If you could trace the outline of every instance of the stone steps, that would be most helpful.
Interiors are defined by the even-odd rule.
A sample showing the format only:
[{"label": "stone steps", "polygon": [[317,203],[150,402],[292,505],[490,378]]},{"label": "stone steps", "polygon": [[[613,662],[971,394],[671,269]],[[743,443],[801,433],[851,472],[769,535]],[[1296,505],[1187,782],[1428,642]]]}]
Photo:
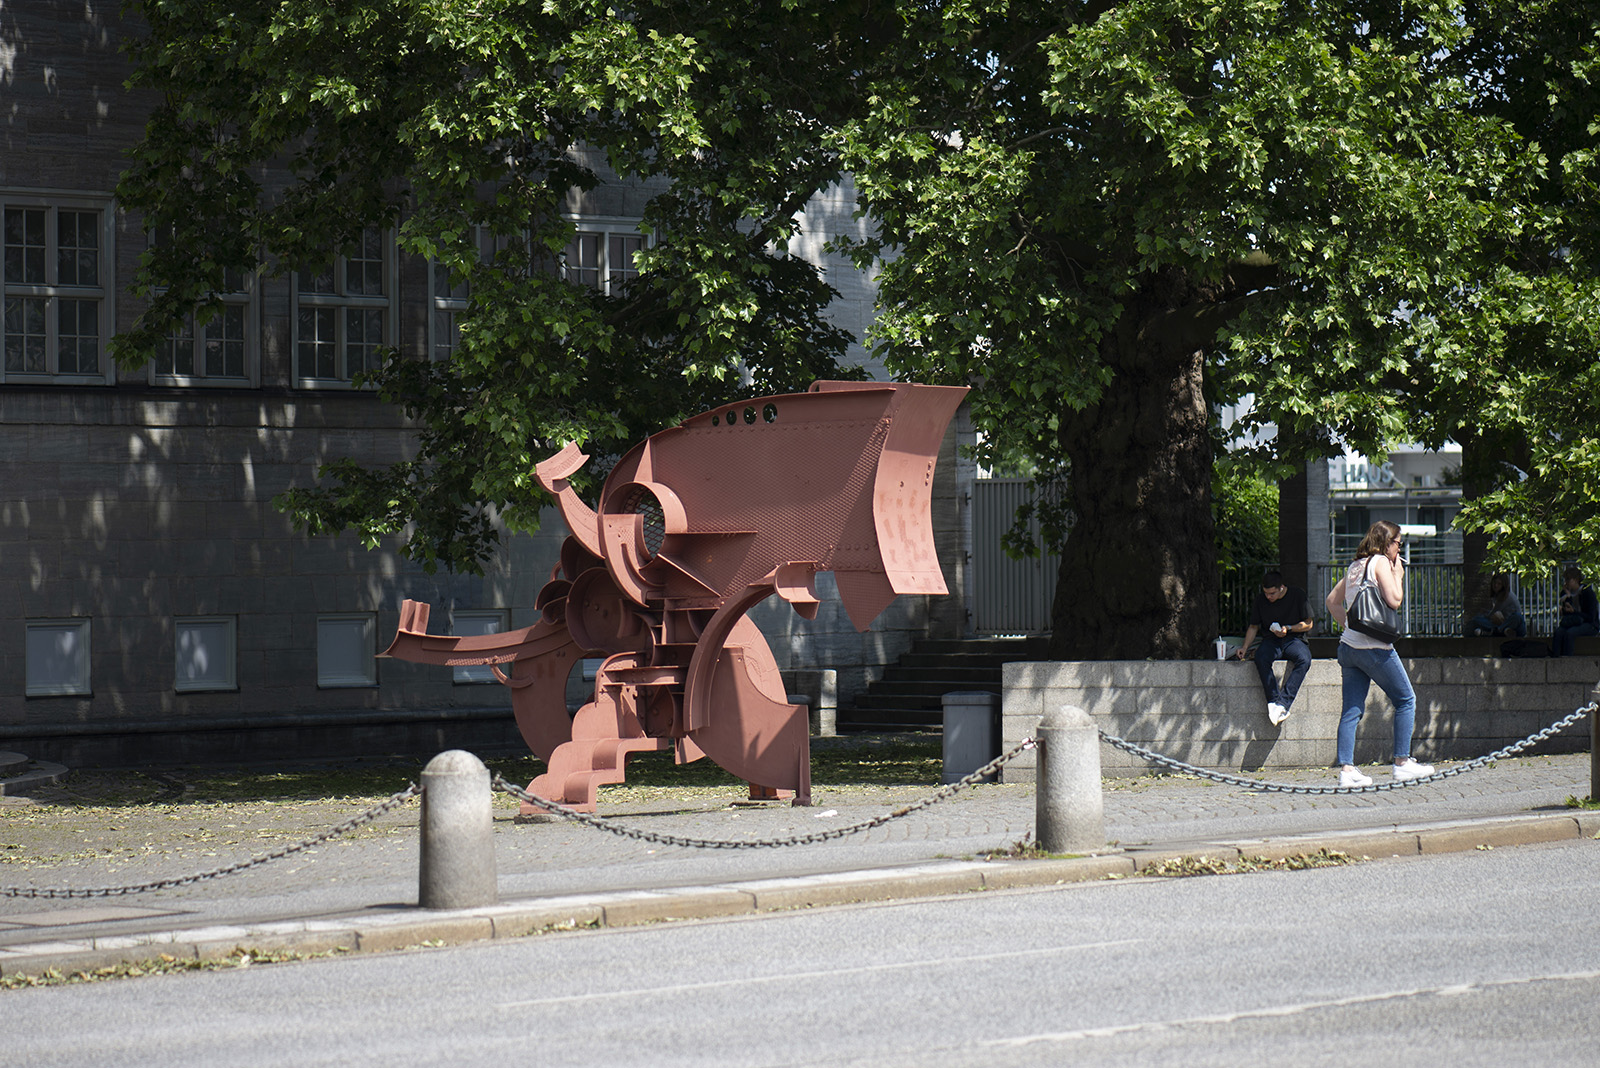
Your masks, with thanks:
[{"label": "stone steps", "polygon": [[892,732],[939,732],[943,725],[942,695],[963,690],[1000,693],[1003,663],[1043,657],[1048,642],[1045,638],[1005,639],[922,639],[906,652],[846,708],[839,709],[837,720],[839,733]]},{"label": "stone steps", "polygon": [[62,765],[49,762],[32,760],[24,755],[14,752],[0,751],[0,796],[7,797],[25,796],[28,791],[39,787],[58,783],[69,774],[70,769]]}]

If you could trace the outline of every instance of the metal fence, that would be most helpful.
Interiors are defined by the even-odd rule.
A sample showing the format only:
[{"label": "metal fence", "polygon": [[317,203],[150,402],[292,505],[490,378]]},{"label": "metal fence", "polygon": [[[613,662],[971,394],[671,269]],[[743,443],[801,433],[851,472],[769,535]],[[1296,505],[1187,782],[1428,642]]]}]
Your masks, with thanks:
[{"label": "metal fence", "polygon": [[[1401,611],[1402,632],[1411,637],[1461,637],[1467,618],[1487,609],[1487,605],[1469,605],[1470,612],[1463,612],[1464,569],[1461,563],[1411,563],[1406,570],[1405,596]],[[1273,562],[1242,564],[1223,573],[1219,601],[1221,634],[1241,637],[1247,628],[1249,612],[1263,572],[1276,566]],[[1555,624],[1561,581],[1554,569],[1534,583],[1523,583],[1514,575],[1510,582],[1527,618],[1529,635],[1549,636]],[[1344,575],[1348,564],[1319,564],[1308,596],[1318,624],[1315,634],[1330,635],[1340,633],[1323,604],[1326,596]]]},{"label": "metal fence", "polygon": [[[1002,546],[1002,536],[1010,529],[1019,508],[1033,499],[1033,481],[1025,478],[976,479],[973,491],[973,564],[971,594],[974,630],[981,634],[1025,634],[1049,631],[1053,601],[1060,564],[1059,554],[1047,550],[1035,557],[1019,559],[1008,557]],[[1038,523],[1031,523],[1037,541]]]},{"label": "metal fence", "polygon": [[[1012,526],[1018,507],[1032,499],[1032,480],[1021,478],[976,479],[973,500],[973,550],[971,596],[974,630],[981,634],[1024,634],[1049,632],[1060,557],[1052,551],[1033,558],[1011,559],[1001,547],[1001,537]],[[1459,540],[1419,539],[1412,547],[1412,561],[1408,566],[1401,626],[1412,637],[1447,637],[1463,635],[1467,618],[1487,609],[1486,605],[1463,606],[1464,569],[1459,560]],[[1219,590],[1219,633],[1239,638],[1244,632],[1263,571],[1279,566],[1274,562],[1247,562],[1221,572]],[[1523,583],[1514,575],[1510,581],[1527,619],[1529,635],[1548,636],[1554,628],[1561,583],[1554,569],[1534,583]],[[1308,595],[1318,622],[1317,634],[1330,635],[1338,633],[1322,602],[1344,573],[1346,563],[1318,565]]]}]

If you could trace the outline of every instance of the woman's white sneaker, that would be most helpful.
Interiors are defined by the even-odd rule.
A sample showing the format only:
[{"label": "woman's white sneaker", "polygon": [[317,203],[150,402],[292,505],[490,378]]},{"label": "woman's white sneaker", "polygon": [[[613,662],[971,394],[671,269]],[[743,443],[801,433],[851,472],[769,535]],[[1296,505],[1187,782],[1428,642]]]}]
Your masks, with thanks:
[{"label": "woman's white sneaker", "polygon": [[1373,780],[1354,767],[1346,767],[1341,769],[1339,783],[1340,787],[1361,787],[1371,785]]},{"label": "woman's white sneaker", "polygon": [[1423,764],[1415,760],[1410,760],[1403,764],[1393,764],[1393,776],[1396,781],[1408,781],[1427,777],[1435,774],[1435,768],[1430,765]]}]

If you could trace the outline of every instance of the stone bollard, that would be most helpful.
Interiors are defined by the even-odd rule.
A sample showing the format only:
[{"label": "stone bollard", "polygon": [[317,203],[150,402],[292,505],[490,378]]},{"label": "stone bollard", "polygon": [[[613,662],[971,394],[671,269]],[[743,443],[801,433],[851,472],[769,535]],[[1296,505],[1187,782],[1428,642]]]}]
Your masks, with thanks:
[{"label": "stone bollard", "polygon": [[474,755],[463,750],[451,750],[436,755],[422,771],[421,851],[419,889],[419,907],[434,909],[468,908],[497,903],[497,879],[492,834],[490,777],[487,767]]},{"label": "stone bollard", "polygon": [[837,669],[822,669],[819,673],[818,700],[810,712],[812,733],[820,737],[837,737]]},{"label": "stone bollard", "polygon": [[1036,789],[1036,835],[1040,847],[1048,853],[1070,853],[1102,850],[1105,846],[1099,734],[1091,717],[1081,708],[1065,704],[1044,714],[1035,736],[1040,743]]}]

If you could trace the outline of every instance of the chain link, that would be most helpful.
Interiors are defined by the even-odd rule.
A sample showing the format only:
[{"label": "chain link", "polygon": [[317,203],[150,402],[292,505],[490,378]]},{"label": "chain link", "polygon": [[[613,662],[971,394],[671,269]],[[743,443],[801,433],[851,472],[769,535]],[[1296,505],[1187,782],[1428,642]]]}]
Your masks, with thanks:
[{"label": "chain link", "polygon": [[1600,707],[1596,702],[1592,702],[1551,725],[1515,743],[1464,764],[1415,779],[1385,782],[1353,787],[1278,783],[1219,772],[1179,761],[1102,731],[1100,735],[1105,742],[1134,755],[1180,772],[1260,792],[1274,792],[1296,794],[1336,794],[1373,793],[1433,783],[1446,778],[1467,773],[1514,755],[1553,736],[1577,721],[1595,713]]},{"label": "chain link", "polygon": [[18,887],[0,886],[0,897],[35,898],[88,898],[130,895],[192,884],[242,872],[294,854],[355,830],[398,807],[422,792],[422,788],[412,782],[408,788],[393,795],[387,800],[352,817],[316,836],[237,863],[199,873],[133,885],[74,889]]},{"label": "chain link", "polygon": [[[747,840],[702,839],[633,828],[538,797],[494,774],[490,787],[558,817],[638,841],[697,848],[744,849],[796,846],[834,840],[879,827],[944,801],[985,780],[1023,752],[1039,745],[1030,737],[963,778],[914,803],[852,825],[779,838]],[[1279,783],[1219,772],[1174,759],[1100,730],[1099,735],[1107,744],[1178,772],[1260,792],[1318,795],[1372,793],[1420,785],[1467,773],[1512,756],[1551,737],[1585,717],[1600,713],[1600,703],[1592,702],[1526,738],[1464,764],[1422,778],[1351,787]],[[240,862],[198,873],[132,885],[90,888],[0,887],[0,897],[35,898],[87,898],[121,896],[194,884],[242,872],[295,854],[348,833],[371,822],[421,794],[422,788],[414,783],[387,799],[318,835]]]},{"label": "chain link", "polygon": [[507,782],[497,772],[490,787],[561,818],[587,825],[621,837],[662,844],[711,849],[749,849],[802,845],[837,839],[875,828],[941,802],[982,781],[1036,743],[1030,737],[956,782],[945,785],[932,795],[888,813],[852,825],[781,838],[748,840],[701,839],[633,828],[617,824],[613,820],[578,811],[529,793]]}]

